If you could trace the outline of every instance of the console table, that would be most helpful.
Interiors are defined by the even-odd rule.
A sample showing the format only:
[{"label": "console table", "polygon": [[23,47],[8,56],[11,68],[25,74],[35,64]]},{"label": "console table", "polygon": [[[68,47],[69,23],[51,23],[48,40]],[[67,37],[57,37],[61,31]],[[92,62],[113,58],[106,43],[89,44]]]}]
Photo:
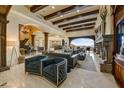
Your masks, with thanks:
[{"label": "console table", "polygon": [[115,78],[120,86],[121,87],[123,87],[124,89],[124,56],[120,55],[116,55],[114,61],[115,62],[114,69],[114,74]]}]

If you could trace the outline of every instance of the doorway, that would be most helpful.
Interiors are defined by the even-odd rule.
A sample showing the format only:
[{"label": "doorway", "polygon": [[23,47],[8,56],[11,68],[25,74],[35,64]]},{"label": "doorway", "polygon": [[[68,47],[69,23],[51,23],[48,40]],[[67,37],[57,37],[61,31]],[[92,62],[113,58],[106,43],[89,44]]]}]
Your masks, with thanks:
[{"label": "doorway", "polygon": [[27,25],[19,24],[19,49],[21,54],[24,55],[32,53],[30,52],[35,52],[35,48],[34,50],[35,44],[35,37],[34,32],[38,32],[40,30],[38,28],[32,25],[29,25],[25,24]]}]

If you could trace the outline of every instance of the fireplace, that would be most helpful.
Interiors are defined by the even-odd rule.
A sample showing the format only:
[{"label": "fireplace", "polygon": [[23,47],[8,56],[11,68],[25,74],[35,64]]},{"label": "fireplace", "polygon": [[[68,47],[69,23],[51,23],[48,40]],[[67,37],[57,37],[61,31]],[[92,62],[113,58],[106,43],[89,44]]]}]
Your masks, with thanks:
[{"label": "fireplace", "polygon": [[99,56],[103,61],[104,59],[103,63],[100,63],[100,71],[103,72],[111,73],[112,71],[112,47],[113,49],[112,44],[113,44],[112,41],[112,35],[101,35],[101,39],[100,37],[99,40],[97,38],[96,42],[97,48],[97,52]]}]

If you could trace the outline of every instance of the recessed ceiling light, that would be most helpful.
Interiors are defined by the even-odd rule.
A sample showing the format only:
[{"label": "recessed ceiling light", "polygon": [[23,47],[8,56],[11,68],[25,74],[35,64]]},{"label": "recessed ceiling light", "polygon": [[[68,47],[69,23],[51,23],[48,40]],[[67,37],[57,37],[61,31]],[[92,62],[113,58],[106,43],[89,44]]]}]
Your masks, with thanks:
[{"label": "recessed ceiling light", "polygon": [[55,6],[52,6],[52,9],[55,9]]},{"label": "recessed ceiling light", "polygon": [[75,11],[78,12],[80,12],[80,10]]},{"label": "recessed ceiling light", "polygon": [[60,17],[63,17],[63,15],[60,15]]}]

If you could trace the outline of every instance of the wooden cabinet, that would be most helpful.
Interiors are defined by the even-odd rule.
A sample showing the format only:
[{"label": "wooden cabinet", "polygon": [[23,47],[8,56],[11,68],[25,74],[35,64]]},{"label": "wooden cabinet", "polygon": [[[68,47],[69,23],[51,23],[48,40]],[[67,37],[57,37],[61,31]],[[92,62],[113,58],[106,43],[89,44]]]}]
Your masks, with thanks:
[{"label": "wooden cabinet", "polygon": [[123,87],[124,89],[124,61],[123,56],[120,55],[116,56],[114,62],[115,60],[114,72],[116,73],[114,74],[115,78],[120,86],[121,87]]}]

